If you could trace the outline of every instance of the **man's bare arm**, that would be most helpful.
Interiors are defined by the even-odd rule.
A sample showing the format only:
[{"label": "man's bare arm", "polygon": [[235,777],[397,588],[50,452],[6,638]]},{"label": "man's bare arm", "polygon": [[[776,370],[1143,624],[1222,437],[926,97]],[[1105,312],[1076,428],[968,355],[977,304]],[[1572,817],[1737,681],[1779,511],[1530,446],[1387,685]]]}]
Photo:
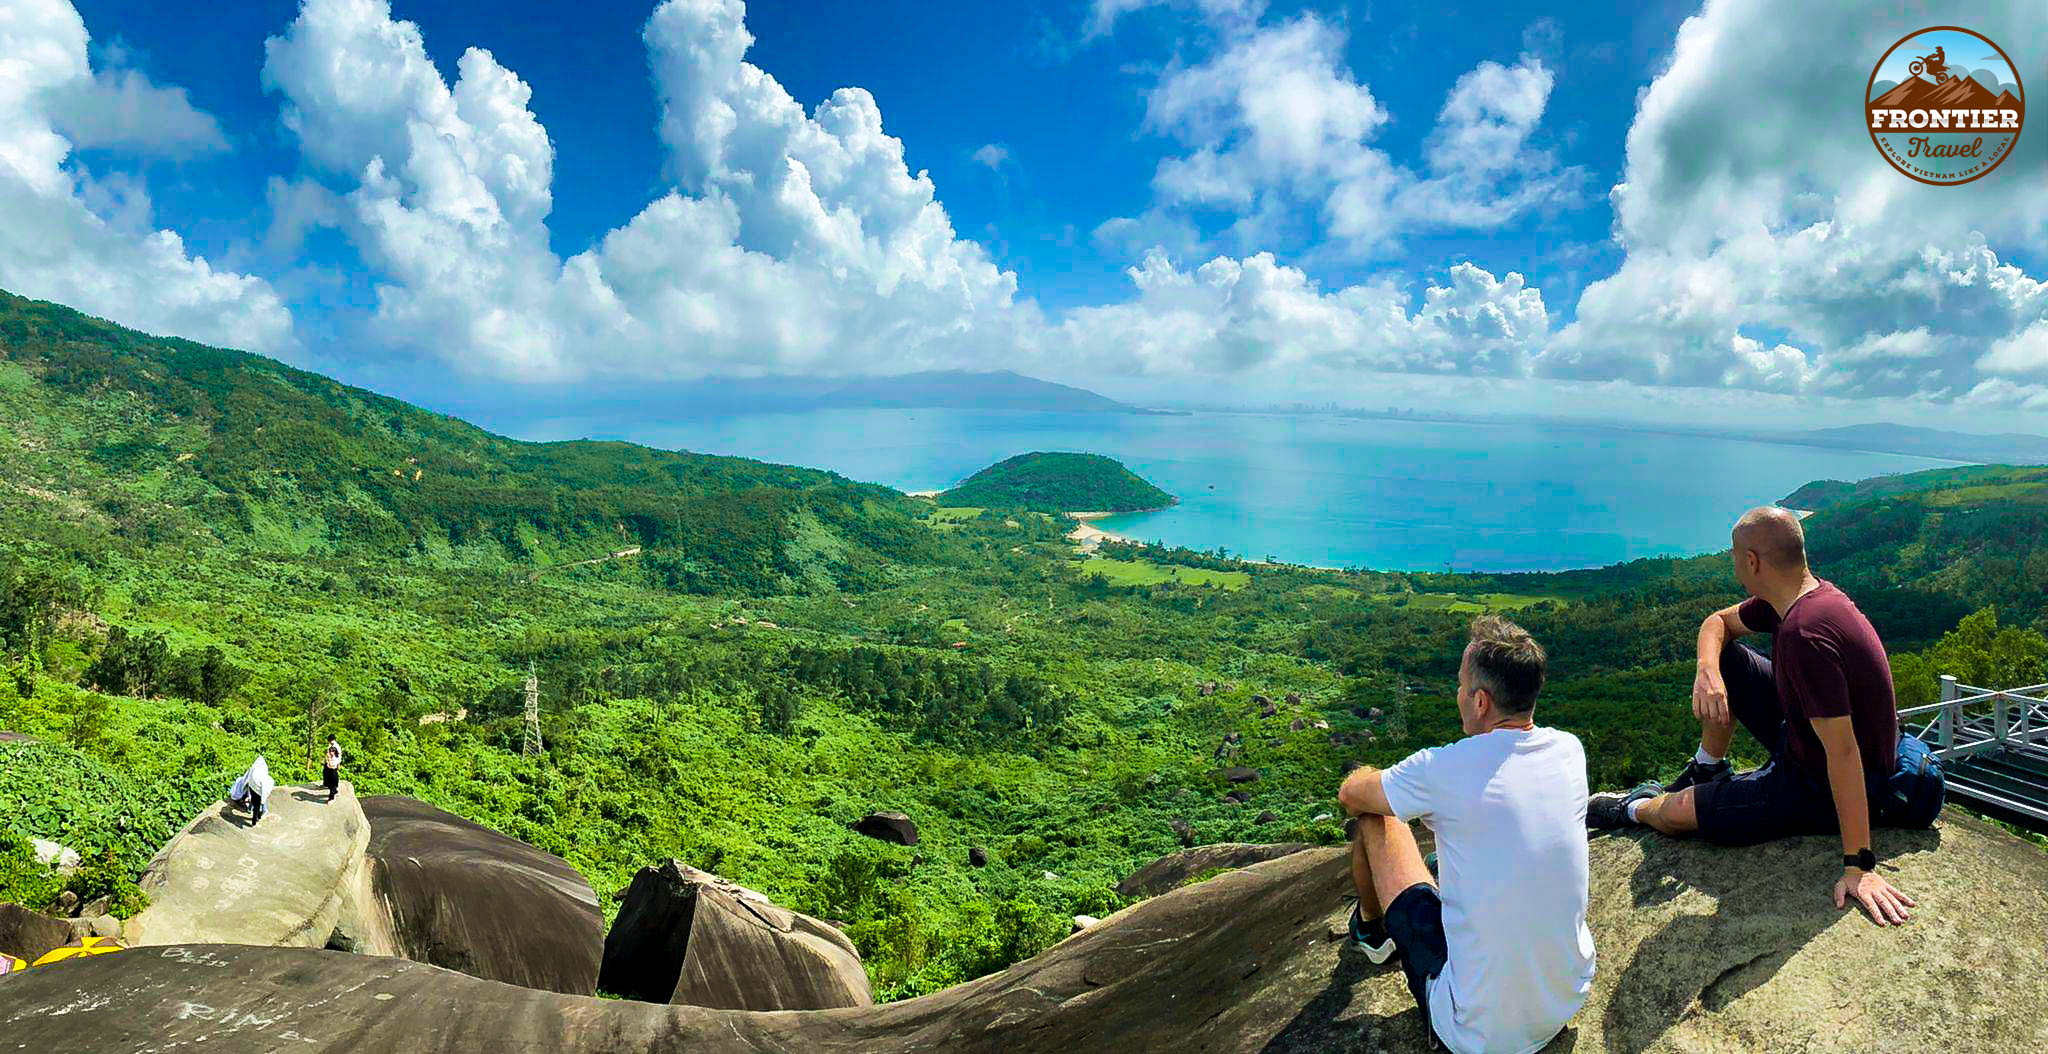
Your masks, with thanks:
[{"label": "man's bare arm", "polygon": [[[1811,723],[1826,752],[1829,783],[1836,808],[1845,857],[1871,847],[1869,804],[1861,755],[1850,716],[1845,716],[1814,718]],[[1847,866],[1834,891],[1838,909],[1852,897],[1872,920],[1879,924],[1903,924],[1914,901],[1876,874]]]},{"label": "man's bare arm", "polygon": [[1703,622],[1698,635],[1695,684],[1693,691],[1693,707],[1695,716],[1704,722],[1725,726],[1731,720],[1725,684],[1720,672],[1720,657],[1729,640],[1755,632],[1740,621],[1740,605],[1733,605],[1710,614]]},{"label": "man's bare arm", "polygon": [[1394,815],[1384,791],[1381,770],[1363,766],[1348,775],[1340,787],[1338,798],[1347,814],[1353,816],[1364,814]]}]

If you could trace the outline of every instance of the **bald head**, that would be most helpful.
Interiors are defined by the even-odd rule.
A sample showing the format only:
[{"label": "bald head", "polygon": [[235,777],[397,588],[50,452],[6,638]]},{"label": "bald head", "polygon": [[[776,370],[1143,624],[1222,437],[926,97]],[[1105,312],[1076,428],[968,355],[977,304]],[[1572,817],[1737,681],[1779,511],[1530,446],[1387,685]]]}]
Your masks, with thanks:
[{"label": "bald head", "polygon": [[1803,528],[1797,514],[1783,507],[1765,506],[1749,510],[1738,521],[1733,530],[1733,544],[1737,550],[1751,550],[1757,553],[1762,563],[1777,572],[1804,572],[1807,567]]}]

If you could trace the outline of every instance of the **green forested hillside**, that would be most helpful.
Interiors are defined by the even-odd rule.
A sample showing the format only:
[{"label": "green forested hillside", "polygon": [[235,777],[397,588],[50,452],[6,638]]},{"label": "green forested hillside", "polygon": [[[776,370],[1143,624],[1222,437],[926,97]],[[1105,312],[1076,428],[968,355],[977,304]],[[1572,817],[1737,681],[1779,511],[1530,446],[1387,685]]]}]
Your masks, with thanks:
[{"label": "green forested hillside", "polygon": [[1855,482],[1831,480],[1813,481],[1779,501],[1785,507],[1819,512],[1834,505],[1912,493],[1948,492],[1959,497],[2022,497],[2040,494],[2039,488],[2048,484],[2048,466],[1969,465],[1882,476]]},{"label": "green forested hillside", "polygon": [[312,557],[375,554],[446,567],[534,568],[642,546],[640,565],[653,583],[694,593],[783,591],[798,583],[861,587],[891,565],[932,562],[942,555],[941,539],[913,528],[914,506],[895,492],[814,470],[600,442],[524,443],[250,354],[143,336],[77,312],[0,293],[0,420],[11,441],[0,444],[10,486],[0,494],[0,510],[55,503],[119,538],[150,543],[211,544]]},{"label": "green forested hillside", "polygon": [[[1724,554],[1539,576],[1331,572],[1110,542],[1102,554],[1125,562],[1228,572],[1235,589],[1187,585],[1164,573],[1122,585],[1086,572],[1056,515],[1018,510],[974,516],[808,470],[611,444],[523,444],[259,358],[141,336],[52,306],[5,297],[0,311],[0,727],[39,742],[0,741],[0,900],[46,898],[56,880],[27,862],[26,836],[63,840],[96,861],[76,882],[116,888],[261,749],[282,781],[314,778],[314,737],[339,736],[359,790],[414,795],[563,856],[589,876],[608,908],[638,867],[675,856],[847,925],[883,997],[912,995],[1002,967],[1066,935],[1072,914],[1115,910],[1119,878],[1180,844],[1177,820],[1200,842],[1339,839],[1335,786],[1345,761],[1385,764],[1458,735],[1452,691],[1466,624],[1476,611],[1511,611],[1550,647],[1555,670],[1538,715],[1585,738],[1594,783],[1613,786],[1672,769],[1693,749],[1688,702],[1693,631],[1707,611],[1740,598]],[[1820,572],[1847,585],[1893,644],[1902,698],[1931,694],[1937,673],[2048,681],[2038,576],[1981,574],[1984,554],[2026,567],[2042,552],[2038,504],[1991,495],[1962,515],[1925,497],[1848,501],[1807,521]],[[902,809],[921,826],[914,849],[864,839],[848,826],[873,809]],[[531,667],[541,681],[543,752],[522,755],[517,689]],[[1227,784],[1224,766],[1252,767],[1259,781]],[[1111,507],[1097,497],[1052,508]],[[1994,539],[1963,524],[2002,524]]]},{"label": "green forested hillside", "polygon": [[1119,512],[1158,509],[1174,504],[1178,499],[1134,474],[1114,459],[1095,454],[1035,452],[1017,455],[975,473],[956,487],[939,495],[940,504],[951,507],[1016,507],[1048,512],[1081,511]]}]

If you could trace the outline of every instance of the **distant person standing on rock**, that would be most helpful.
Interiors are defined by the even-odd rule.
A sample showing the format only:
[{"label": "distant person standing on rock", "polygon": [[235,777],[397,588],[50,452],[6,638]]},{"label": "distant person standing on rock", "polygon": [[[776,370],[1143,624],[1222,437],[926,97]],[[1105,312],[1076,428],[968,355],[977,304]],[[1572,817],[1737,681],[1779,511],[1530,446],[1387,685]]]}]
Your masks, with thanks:
[{"label": "distant person standing on rock", "polygon": [[339,770],[343,760],[343,753],[336,739],[330,738],[323,760],[323,784],[327,792],[330,804],[338,793],[339,779]]},{"label": "distant person standing on rock", "polygon": [[251,816],[251,826],[260,822],[267,810],[267,803],[274,790],[275,785],[268,768],[266,759],[259,753],[250,767],[231,787],[229,798],[231,804],[248,808]]},{"label": "distant person standing on rock", "polygon": [[[1359,899],[1350,921],[1351,942],[1379,965],[1399,953],[1410,990],[1421,1008],[1432,1040],[1459,1052],[1527,1054],[1548,1043],[1587,1000],[1595,970],[1594,942],[1585,919],[1589,900],[1589,855],[1584,823],[1587,780],[1584,750],[1576,736],[1534,724],[1532,713],[1548,664],[1544,650],[1525,630],[1499,617],[1475,619],[1459,670],[1456,703],[1466,737],[1443,747],[1419,750],[1388,770],[1358,769],[1344,780],[1338,799],[1356,819],[1351,864]],[[1442,878],[1441,889],[1428,871],[1407,821],[1421,819],[1434,829]]]},{"label": "distant person standing on rock", "polygon": [[[1708,615],[1699,630],[1693,709],[1702,726],[1700,748],[1669,787],[1652,780],[1626,792],[1597,795],[1588,805],[1588,824],[1599,829],[1644,824],[1670,836],[1697,834],[1714,843],[1739,847],[1792,836],[1840,832],[1844,867],[1833,893],[1838,909],[1852,899],[1878,925],[1903,923],[1915,902],[1876,873],[1871,831],[1876,812],[1899,826],[1925,826],[1938,813],[1942,796],[1939,767],[1924,764],[1924,743],[1900,734],[1886,648],[1869,622],[1843,591],[1811,574],[1798,514],[1775,506],[1745,512],[1732,531],[1735,574],[1751,599]],[[1738,722],[1771,752],[1764,767],[1736,775],[1726,759]],[[1767,658],[1736,639],[1754,633],[1772,633],[1772,655]]]}]

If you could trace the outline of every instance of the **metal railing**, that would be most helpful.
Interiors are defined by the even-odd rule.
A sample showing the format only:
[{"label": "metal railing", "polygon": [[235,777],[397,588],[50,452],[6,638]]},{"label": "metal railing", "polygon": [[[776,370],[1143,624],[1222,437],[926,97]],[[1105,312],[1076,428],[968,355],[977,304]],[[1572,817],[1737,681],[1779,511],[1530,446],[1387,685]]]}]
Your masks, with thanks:
[{"label": "metal railing", "polygon": [[1950,790],[2048,822],[2048,683],[1998,691],[1960,684],[1954,676],[1942,675],[1940,702],[1899,710],[1902,726],[1916,718],[1926,719],[1918,733],[1948,770]]},{"label": "metal railing", "polygon": [[1954,676],[1942,675],[1940,702],[1899,710],[1902,723],[1914,717],[1933,715],[1918,734],[1942,760],[1969,756],[1994,749],[2030,750],[2048,758],[2048,683],[2001,691],[1959,684]]}]

